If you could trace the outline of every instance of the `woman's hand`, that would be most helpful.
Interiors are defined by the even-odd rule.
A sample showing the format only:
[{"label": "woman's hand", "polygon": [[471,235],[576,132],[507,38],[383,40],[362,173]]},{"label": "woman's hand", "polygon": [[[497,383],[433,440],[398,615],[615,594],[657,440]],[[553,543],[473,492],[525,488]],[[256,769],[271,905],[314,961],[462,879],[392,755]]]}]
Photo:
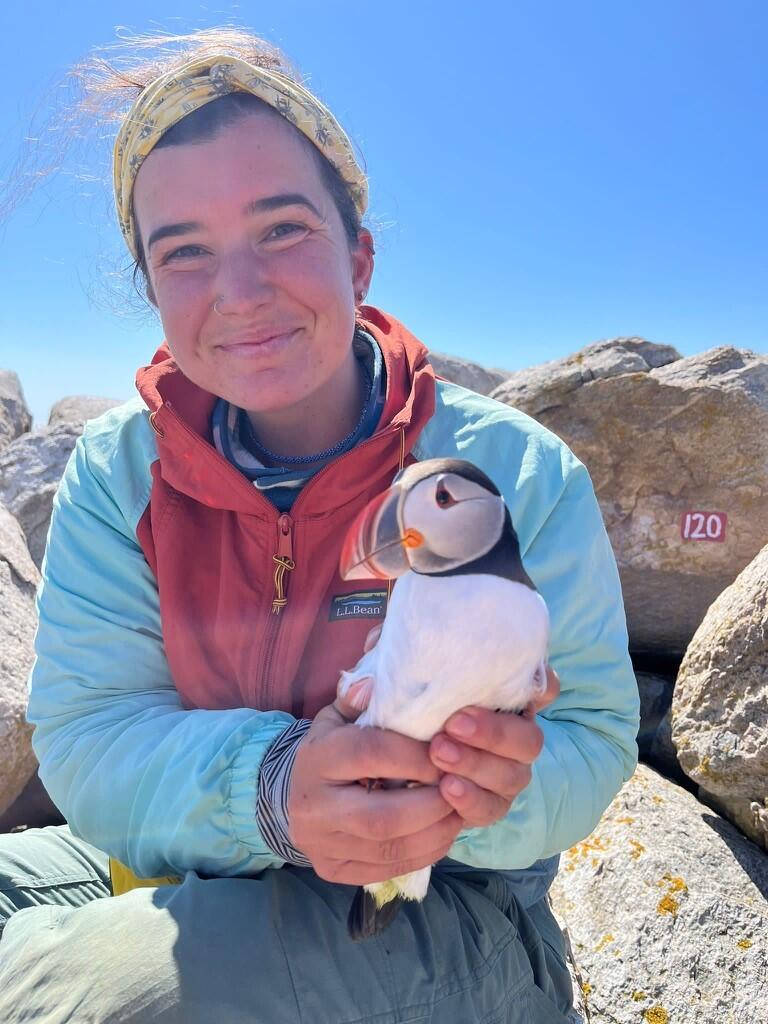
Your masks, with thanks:
[{"label": "woman's hand", "polygon": [[463,819],[463,827],[487,826],[505,817],[517,795],[530,783],[533,763],[540,754],[543,744],[543,734],[535,719],[536,713],[554,701],[561,691],[558,674],[547,664],[547,685],[544,693],[530,704],[521,714],[494,712],[475,706],[469,706],[452,715],[441,733],[436,734],[430,742],[430,756],[434,765],[445,773],[438,784],[441,794]]},{"label": "woman's hand", "polygon": [[[292,771],[288,803],[289,832],[292,843],[307,856],[319,876],[329,881],[358,885],[384,880],[428,866],[445,856],[465,823],[441,794],[438,784],[441,773],[429,758],[429,744],[384,729],[361,729],[349,722],[359,712],[338,702],[320,710],[298,749]],[[358,779],[410,779],[424,784],[413,788],[365,790]]]}]

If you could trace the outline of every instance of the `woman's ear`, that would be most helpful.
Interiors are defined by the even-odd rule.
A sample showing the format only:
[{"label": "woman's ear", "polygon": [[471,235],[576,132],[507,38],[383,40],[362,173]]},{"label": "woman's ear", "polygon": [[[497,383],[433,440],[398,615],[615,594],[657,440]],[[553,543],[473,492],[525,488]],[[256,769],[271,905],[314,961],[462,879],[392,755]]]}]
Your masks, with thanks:
[{"label": "woman's ear", "polygon": [[368,229],[361,228],[358,234],[358,241],[352,252],[352,269],[353,273],[352,280],[356,305],[360,305],[369,289],[374,267],[374,260],[375,250],[372,235]]}]

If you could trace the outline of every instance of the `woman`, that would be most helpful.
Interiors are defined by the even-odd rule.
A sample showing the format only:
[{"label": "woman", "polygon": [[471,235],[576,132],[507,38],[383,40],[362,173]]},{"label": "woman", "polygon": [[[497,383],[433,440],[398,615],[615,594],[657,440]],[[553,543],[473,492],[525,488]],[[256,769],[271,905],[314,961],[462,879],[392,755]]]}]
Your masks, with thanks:
[{"label": "woman", "polygon": [[[372,237],[361,225],[367,187],[345,134],[318,101],[286,76],[252,36],[221,32],[149,78],[122,123],[115,147],[115,193],[120,227],[162,321],[166,340],[136,378],[140,397],[89,423],[73,454],[56,498],[39,599],[40,618],[29,710],[42,778],[70,825],[0,838],[0,914],[7,922],[0,947],[0,1007],[2,1020],[217,1022],[500,1021],[559,1024],[572,1006],[563,943],[545,897],[561,851],[588,834],[635,764],[638,704],[616,567],[588,474],[562,442],[526,415],[434,378],[425,347],[391,316],[363,303],[374,268]],[[429,744],[350,725],[351,709],[334,699],[339,670],[353,666],[370,637],[371,618],[342,614],[362,585],[338,578],[339,549],[349,523],[405,463],[454,454],[479,464],[501,488],[516,527],[526,568],[549,605],[552,627],[548,697],[522,717],[466,708]],[[344,923],[354,887],[441,860],[424,904],[407,904],[382,937],[351,944]],[[357,779],[405,776],[426,784],[417,789],[364,792]],[[112,899],[107,854],[130,880]],[[382,616],[388,595],[372,587]]]}]

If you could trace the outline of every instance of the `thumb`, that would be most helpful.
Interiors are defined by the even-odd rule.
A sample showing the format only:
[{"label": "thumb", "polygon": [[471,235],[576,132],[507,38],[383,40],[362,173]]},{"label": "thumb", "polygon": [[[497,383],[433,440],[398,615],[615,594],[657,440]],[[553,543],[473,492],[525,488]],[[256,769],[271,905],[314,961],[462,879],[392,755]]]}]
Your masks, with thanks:
[{"label": "thumb", "polygon": [[373,690],[373,677],[367,676],[352,683],[343,696],[339,691],[332,707],[348,722],[354,722],[368,706]]},{"label": "thumb", "polygon": [[536,713],[555,701],[558,697],[560,693],[560,679],[558,674],[547,662],[546,669],[546,684],[544,692],[533,698],[525,710],[524,714],[528,717],[534,718]]},{"label": "thumb", "polygon": [[383,623],[372,628],[367,635],[364,644],[364,653],[366,653],[372,649],[378,641],[383,628]]}]

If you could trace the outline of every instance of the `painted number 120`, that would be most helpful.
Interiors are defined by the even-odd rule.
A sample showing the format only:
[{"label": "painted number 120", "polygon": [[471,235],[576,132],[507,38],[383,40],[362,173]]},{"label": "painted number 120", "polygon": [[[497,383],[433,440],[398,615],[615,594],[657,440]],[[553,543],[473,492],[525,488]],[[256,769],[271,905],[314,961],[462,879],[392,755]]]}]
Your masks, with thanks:
[{"label": "painted number 120", "polygon": [[702,541],[712,541],[723,542],[725,538],[727,519],[726,513],[714,512],[688,511],[683,514],[681,522],[681,535],[683,540]]}]

